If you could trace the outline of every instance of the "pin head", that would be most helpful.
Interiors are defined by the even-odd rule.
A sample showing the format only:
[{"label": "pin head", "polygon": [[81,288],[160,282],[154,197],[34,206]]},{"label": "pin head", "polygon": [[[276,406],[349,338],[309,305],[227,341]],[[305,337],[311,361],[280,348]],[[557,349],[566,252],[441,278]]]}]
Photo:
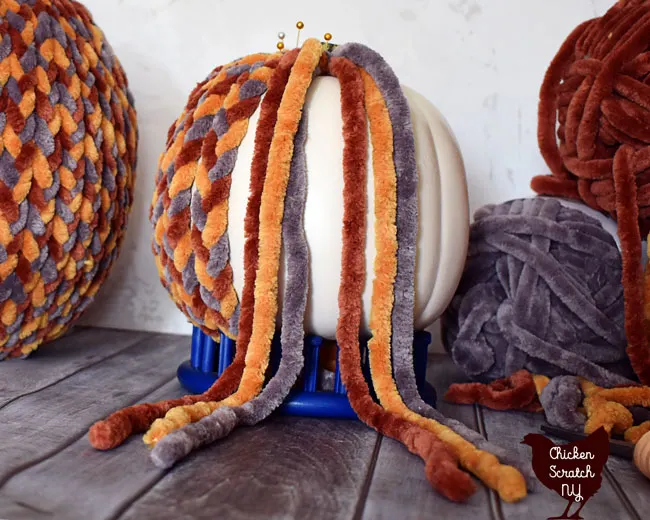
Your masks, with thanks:
[{"label": "pin head", "polygon": [[284,40],[285,36],[285,33],[281,31],[281,32],[277,33],[279,34],[277,35],[280,40]]},{"label": "pin head", "polygon": [[279,41],[276,46],[279,50],[283,50],[284,48],[284,43],[281,41]]},{"label": "pin head", "polygon": [[329,33],[325,33],[324,36],[325,41],[329,41],[333,38],[332,37],[331,33],[327,32]]},{"label": "pin head", "polygon": [[300,30],[304,28],[304,23],[302,21],[298,21],[296,24],[296,28]]}]

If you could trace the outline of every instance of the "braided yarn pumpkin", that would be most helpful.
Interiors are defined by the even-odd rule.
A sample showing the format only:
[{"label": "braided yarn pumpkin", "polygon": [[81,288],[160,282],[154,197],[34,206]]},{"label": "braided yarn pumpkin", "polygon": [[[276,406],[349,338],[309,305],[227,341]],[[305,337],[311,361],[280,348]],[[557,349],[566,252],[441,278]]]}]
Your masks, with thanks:
[{"label": "braided yarn pumpkin", "polygon": [[618,221],[623,257],[623,284],[625,295],[625,319],[628,344],[627,353],[641,383],[650,384],[650,352],[644,316],[642,255],[641,242],[650,230],[650,88],[647,81],[650,68],[650,3],[646,0],[620,0],[602,17],[590,20],[577,27],[563,44],[548,69],[540,93],[538,136],[540,148],[552,174],[533,178],[532,187],[537,193],[581,200],[593,208],[608,213]]},{"label": "braided yarn pumpkin", "polygon": [[[133,433],[146,431],[143,441],[152,447],[151,460],[160,467],[169,468],[193,451],[225,437],[238,427],[257,424],[277,409],[297,381],[305,362],[303,352],[305,332],[324,322],[310,321],[309,296],[321,284],[334,286],[334,301],[315,301],[316,311],[333,316],[332,330],[338,342],[341,377],[352,407],[365,424],[396,440],[422,459],[428,481],[449,500],[464,501],[475,491],[475,484],[461,468],[479,478],[508,502],[518,501],[526,495],[526,464],[489,444],[481,435],[427,405],[418,394],[413,371],[413,331],[418,319],[451,297],[455,287],[454,272],[461,262],[446,256],[457,248],[464,257],[468,227],[467,202],[462,161],[450,132],[425,100],[404,88],[381,55],[359,43],[348,43],[334,47],[309,38],[300,48],[274,54],[255,54],[218,68],[194,90],[181,117],[172,125],[157,177],[151,215],[154,231],[153,248],[163,284],[189,319],[212,336],[218,329],[237,338],[235,359],[206,393],[127,407],[94,424],[89,433],[90,444],[99,449],[113,449]],[[418,310],[416,285],[423,279],[416,268],[416,253],[425,249],[418,242],[418,228],[437,227],[417,206],[428,201],[426,193],[435,193],[439,214],[438,255],[425,264],[433,281],[440,266],[451,286],[428,286],[429,301]],[[371,311],[367,326],[373,336],[368,345],[372,384],[379,402],[373,399],[361,366],[359,338],[364,331],[364,291],[367,287]],[[281,359],[276,372],[267,378],[271,345],[279,320]],[[310,223],[310,207],[320,208],[320,234]],[[334,273],[320,269],[324,262],[338,266]],[[319,241],[330,245],[329,255],[321,250]],[[332,241],[330,230],[339,229],[338,239]],[[237,279],[243,280],[243,290],[236,289]],[[368,250],[367,243],[374,243],[376,252]]]},{"label": "braided yarn pumpkin", "polygon": [[0,8],[0,359],[27,355],[40,344],[60,336],[89,305],[105,279],[118,254],[133,196],[137,141],[136,115],[124,72],[103,35],[84,6],[71,0],[1,0]]}]

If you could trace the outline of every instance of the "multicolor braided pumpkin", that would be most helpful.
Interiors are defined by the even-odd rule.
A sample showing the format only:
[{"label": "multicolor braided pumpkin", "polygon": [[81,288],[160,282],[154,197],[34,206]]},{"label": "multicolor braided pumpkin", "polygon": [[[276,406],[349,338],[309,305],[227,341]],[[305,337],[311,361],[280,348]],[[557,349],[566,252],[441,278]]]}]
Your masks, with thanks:
[{"label": "multicolor braided pumpkin", "polygon": [[0,0],[0,359],[26,355],[42,343],[60,336],[91,303],[117,256],[124,233],[133,196],[137,141],[136,115],[124,72],[89,12],[80,3],[70,0]]}]

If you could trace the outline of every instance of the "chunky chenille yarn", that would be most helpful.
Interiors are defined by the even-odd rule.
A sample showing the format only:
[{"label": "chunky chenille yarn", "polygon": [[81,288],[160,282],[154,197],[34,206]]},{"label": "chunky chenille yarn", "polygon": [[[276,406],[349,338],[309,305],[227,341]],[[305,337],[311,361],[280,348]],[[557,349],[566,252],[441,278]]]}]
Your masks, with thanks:
[{"label": "chunky chenille yarn", "polygon": [[613,238],[597,220],[578,210],[563,206],[557,199],[541,198],[521,199],[497,205],[488,205],[478,210],[471,228],[469,253],[463,277],[456,295],[443,317],[445,343],[455,362],[470,378],[485,382],[509,376],[522,369],[552,377],[565,374],[580,375],[605,386],[629,383],[633,375],[625,349],[623,289],[620,283],[622,269],[620,253]]},{"label": "chunky chenille yarn", "polygon": [[133,196],[137,141],[136,115],[125,75],[110,46],[84,6],[71,0],[1,0],[0,8],[0,359],[27,355],[40,344],[60,336],[91,303],[117,256],[124,233]]},{"label": "chunky chenille yarn", "polygon": [[608,213],[617,219],[623,255],[623,284],[625,291],[625,319],[628,344],[627,352],[638,379],[645,384],[650,384],[650,346],[647,335],[647,321],[644,316],[642,241],[650,231],[650,94],[648,75],[650,60],[650,3],[646,0],[619,0],[604,16],[587,21],[577,27],[563,43],[548,69],[540,93],[538,136],[540,149],[552,175],[536,176],[531,187],[540,194],[567,197],[583,201],[591,207]]}]

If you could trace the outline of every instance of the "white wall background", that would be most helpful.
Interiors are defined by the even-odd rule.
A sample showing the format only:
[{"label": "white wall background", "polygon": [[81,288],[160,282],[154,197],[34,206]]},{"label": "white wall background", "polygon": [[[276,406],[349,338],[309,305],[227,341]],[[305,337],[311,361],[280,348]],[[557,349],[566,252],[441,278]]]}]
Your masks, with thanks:
[{"label": "white wall background", "polygon": [[453,128],[464,154],[472,211],[483,204],[531,194],[529,183],[532,176],[547,171],[536,144],[536,116],[538,92],[543,74],[562,41],[579,22],[603,14],[615,0],[277,0],[84,0],[115,50],[126,71],[136,100],[141,134],[136,198],[126,241],[118,264],[83,322],[108,327],[187,333],[191,330],[184,316],[178,311],[159,282],[150,247],[151,233],[148,216],[158,156],[163,149],[167,128],[180,113],[193,86],[215,66],[254,52],[275,50],[277,31],[287,32],[287,43],[295,42],[295,21],[304,20],[303,38],[332,32],[334,44],[357,40],[377,50],[389,61],[403,83],[417,90],[438,106]]}]

